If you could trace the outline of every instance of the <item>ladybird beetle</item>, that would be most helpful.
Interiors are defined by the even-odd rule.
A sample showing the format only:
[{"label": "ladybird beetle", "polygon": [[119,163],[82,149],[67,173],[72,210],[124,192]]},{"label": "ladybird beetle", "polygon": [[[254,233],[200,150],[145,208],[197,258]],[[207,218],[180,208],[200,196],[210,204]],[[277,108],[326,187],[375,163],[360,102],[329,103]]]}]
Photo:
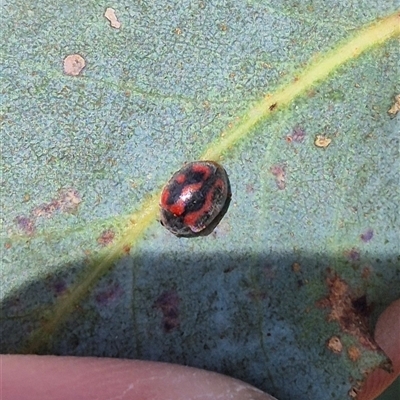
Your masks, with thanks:
[{"label": "ladybird beetle", "polygon": [[225,214],[229,206],[231,198],[231,191],[230,184],[227,173],[223,167],[217,163],[212,161],[194,161],[186,164],[172,176],[162,191],[160,204],[161,212],[161,224],[178,237],[188,237],[205,236],[211,233]]}]

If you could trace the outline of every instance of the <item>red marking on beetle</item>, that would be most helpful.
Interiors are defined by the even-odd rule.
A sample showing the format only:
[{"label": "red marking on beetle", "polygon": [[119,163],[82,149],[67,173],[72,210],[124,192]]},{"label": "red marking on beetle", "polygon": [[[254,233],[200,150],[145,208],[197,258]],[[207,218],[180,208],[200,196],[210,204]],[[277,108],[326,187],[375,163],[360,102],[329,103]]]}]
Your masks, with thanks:
[{"label": "red marking on beetle", "polygon": [[185,211],[185,203],[182,201],[180,200],[170,206],[166,208],[176,216],[181,216]]},{"label": "red marking on beetle", "polygon": [[186,181],[186,176],[183,174],[179,174],[175,179],[177,183],[182,184]]},{"label": "red marking on beetle", "polygon": [[[170,199],[170,193],[167,189],[163,191],[161,200],[161,204],[163,204],[165,209],[172,213],[176,216],[181,216],[185,212],[186,206],[186,200],[191,198],[191,194],[199,190],[203,186],[202,182],[184,186],[178,200],[174,203],[168,206],[168,202]],[[179,175],[182,176],[184,175]]]},{"label": "red marking on beetle", "polygon": [[196,164],[192,166],[192,171],[195,173],[201,173],[205,176],[203,176],[203,181],[207,180],[211,175],[210,167],[198,164]]},{"label": "red marking on beetle", "polygon": [[364,242],[368,242],[373,238],[374,234],[373,230],[372,229],[368,229],[368,230],[364,232],[364,233],[360,235],[361,240]]},{"label": "red marking on beetle", "polygon": [[168,189],[165,188],[162,193],[161,200],[161,204],[166,205],[170,197],[170,193]]},{"label": "red marking on beetle", "polygon": [[206,213],[211,213],[213,206],[213,199],[214,193],[216,188],[220,188],[223,190],[224,185],[221,179],[217,179],[213,187],[214,190],[209,190],[206,196],[205,202],[203,207],[199,210],[195,212],[192,212],[187,215],[184,220],[185,224],[190,227],[193,232],[199,232],[205,228],[205,226],[198,226],[201,217]]},{"label": "red marking on beetle", "polygon": [[[168,205],[165,200],[166,196],[162,196],[162,204],[165,204],[164,208],[171,212],[176,216],[181,216],[186,211],[187,200],[191,198],[192,194],[200,189],[204,183],[200,182],[189,185],[184,186],[178,200],[172,205]],[[166,198],[169,199],[169,196]]]},{"label": "red marking on beetle", "polygon": [[179,327],[180,324],[179,319],[179,309],[180,299],[176,291],[164,291],[157,299],[153,304],[153,308],[160,309],[163,315],[163,327],[166,332],[169,332]]},{"label": "red marking on beetle", "polygon": [[180,196],[180,197],[186,204],[186,200],[191,198],[193,193],[195,193],[201,189],[203,185],[203,182],[198,182],[200,183],[189,184],[191,185],[186,185],[182,190]]}]

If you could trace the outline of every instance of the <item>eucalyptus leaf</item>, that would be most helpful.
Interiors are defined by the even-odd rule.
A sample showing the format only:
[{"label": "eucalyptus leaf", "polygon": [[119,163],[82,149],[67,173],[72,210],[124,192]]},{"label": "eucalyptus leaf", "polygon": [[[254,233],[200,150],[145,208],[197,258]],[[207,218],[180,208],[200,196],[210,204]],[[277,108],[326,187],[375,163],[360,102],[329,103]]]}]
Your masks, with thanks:
[{"label": "eucalyptus leaf", "polygon": [[[344,399],[376,367],[391,368],[386,357],[375,345],[370,333],[380,312],[400,295],[399,216],[399,117],[389,112],[400,92],[398,70],[400,24],[395,2],[357,1],[166,1],[118,1],[108,4],[91,1],[14,1],[1,4],[3,20],[1,55],[2,96],[1,109],[2,139],[1,182],[2,223],[1,352],[105,356],[174,362],[221,372],[255,385],[280,399]],[[223,163],[233,188],[230,208],[212,235],[193,239],[176,238],[158,223],[159,193],[165,183],[187,160],[210,159]],[[115,13],[104,17],[107,6]]]}]

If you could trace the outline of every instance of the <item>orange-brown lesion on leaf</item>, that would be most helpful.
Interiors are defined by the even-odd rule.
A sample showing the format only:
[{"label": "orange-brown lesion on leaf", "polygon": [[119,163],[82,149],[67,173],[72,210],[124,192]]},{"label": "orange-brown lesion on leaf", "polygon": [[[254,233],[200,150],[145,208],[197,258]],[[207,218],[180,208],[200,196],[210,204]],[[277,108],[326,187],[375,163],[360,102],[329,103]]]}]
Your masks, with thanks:
[{"label": "orange-brown lesion on leaf", "polygon": [[400,94],[397,94],[394,99],[394,103],[390,109],[388,110],[388,114],[393,118],[397,115],[400,110]]},{"label": "orange-brown lesion on leaf", "polygon": [[331,274],[325,279],[329,290],[327,297],[319,301],[318,305],[325,308],[330,308],[330,312],[328,316],[328,320],[338,322],[342,331],[349,334],[357,339],[362,346],[371,350],[380,350],[369,330],[368,318],[369,316],[369,310],[365,296],[356,296],[351,288],[346,281],[341,278],[336,274]]},{"label": "orange-brown lesion on leaf", "polygon": [[359,348],[358,347],[353,345],[348,348],[347,351],[348,356],[351,361],[355,362],[359,360],[361,356],[361,352]]}]

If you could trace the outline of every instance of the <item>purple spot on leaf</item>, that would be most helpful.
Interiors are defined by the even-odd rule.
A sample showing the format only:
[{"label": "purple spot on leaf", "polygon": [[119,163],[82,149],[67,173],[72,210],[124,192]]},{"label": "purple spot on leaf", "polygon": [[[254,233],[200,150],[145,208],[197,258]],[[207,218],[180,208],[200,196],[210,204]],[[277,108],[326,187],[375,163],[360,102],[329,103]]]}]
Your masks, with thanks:
[{"label": "purple spot on leaf", "polygon": [[106,229],[108,230],[104,230],[98,238],[97,241],[101,246],[106,246],[113,242],[113,241],[115,237],[115,232],[111,229]]},{"label": "purple spot on leaf", "polygon": [[53,285],[53,289],[57,295],[64,293],[67,289],[67,285],[65,281],[63,280],[57,280]]},{"label": "purple spot on leaf", "polygon": [[35,232],[35,224],[33,220],[31,218],[23,216],[19,216],[16,218],[16,222],[19,228],[20,229],[26,233],[26,234],[31,235]]},{"label": "purple spot on leaf", "polygon": [[123,294],[123,290],[119,284],[115,283],[104,290],[97,293],[96,297],[96,302],[103,306],[105,306],[113,302],[119,298]]},{"label": "purple spot on leaf", "polygon": [[305,136],[305,132],[303,128],[299,127],[295,127],[292,132],[291,135],[287,136],[287,140],[290,142],[294,142],[301,143],[304,141]]},{"label": "purple spot on leaf", "polygon": [[175,291],[165,291],[160,295],[154,303],[153,307],[161,310],[163,314],[163,326],[165,331],[169,332],[176,328],[178,328],[180,324],[179,319],[179,307],[180,299]]},{"label": "purple spot on leaf", "polygon": [[360,252],[358,249],[354,248],[351,249],[345,252],[345,255],[350,261],[355,262],[360,260]]},{"label": "purple spot on leaf", "polygon": [[372,239],[374,234],[372,229],[368,229],[367,231],[360,235],[361,240],[364,242],[368,242]]},{"label": "purple spot on leaf", "polygon": [[270,171],[274,176],[275,177],[275,181],[279,190],[284,190],[286,186],[286,169],[285,165],[280,164],[276,164],[272,166],[271,165]]}]

